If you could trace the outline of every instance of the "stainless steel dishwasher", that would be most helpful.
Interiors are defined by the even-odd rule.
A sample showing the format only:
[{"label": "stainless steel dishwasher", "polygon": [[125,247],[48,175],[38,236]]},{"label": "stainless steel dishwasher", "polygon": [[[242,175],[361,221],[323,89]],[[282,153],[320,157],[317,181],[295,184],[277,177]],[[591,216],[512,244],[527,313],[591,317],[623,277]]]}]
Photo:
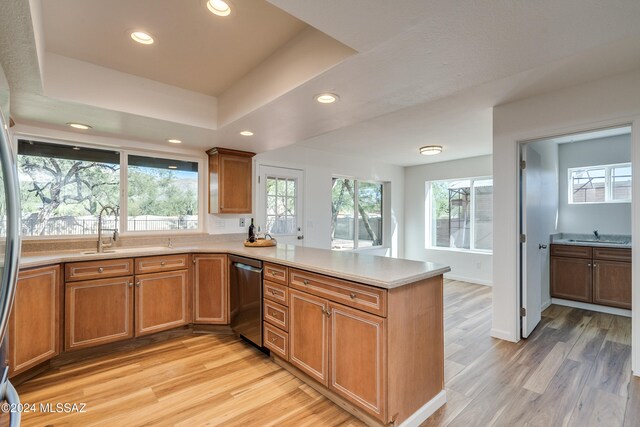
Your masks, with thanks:
[{"label": "stainless steel dishwasher", "polygon": [[230,292],[231,326],[234,331],[259,347],[263,346],[262,327],[262,261],[231,255],[229,257],[231,265],[230,272]]}]

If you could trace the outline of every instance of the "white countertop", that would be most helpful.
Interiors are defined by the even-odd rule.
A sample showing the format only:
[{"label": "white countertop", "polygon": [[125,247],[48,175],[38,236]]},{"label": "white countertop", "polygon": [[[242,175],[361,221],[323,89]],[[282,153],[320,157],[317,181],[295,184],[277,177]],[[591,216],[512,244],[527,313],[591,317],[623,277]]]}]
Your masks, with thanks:
[{"label": "white countertop", "polygon": [[83,254],[79,251],[62,251],[54,253],[40,253],[22,254],[19,267],[26,268],[51,264],[71,262],[185,253],[222,253],[233,254],[275,263],[383,288],[391,289],[445,273],[451,270],[448,266],[432,262],[416,261],[378,256],[364,253],[331,251],[331,250],[301,247],[293,245],[280,245],[264,248],[246,247],[241,243],[204,243],[176,246],[172,248],[156,246],[146,247],[116,248],[116,253],[90,254]]}]

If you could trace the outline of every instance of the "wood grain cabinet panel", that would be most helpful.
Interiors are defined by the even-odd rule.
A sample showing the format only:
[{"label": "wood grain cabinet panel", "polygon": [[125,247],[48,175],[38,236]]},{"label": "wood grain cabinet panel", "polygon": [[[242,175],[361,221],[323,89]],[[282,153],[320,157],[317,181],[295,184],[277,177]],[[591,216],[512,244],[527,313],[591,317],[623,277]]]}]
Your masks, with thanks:
[{"label": "wood grain cabinet panel", "polygon": [[365,409],[377,418],[384,419],[385,395],[385,368],[386,319],[337,304],[331,303],[330,308],[330,373],[329,388],[346,399]]},{"label": "wood grain cabinet panel", "polygon": [[93,346],[131,338],[134,336],[134,303],[133,276],[65,283],[65,350],[71,350]]},{"label": "wood grain cabinet panel", "polygon": [[551,244],[550,256],[565,257],[588,258],[592,258],[593,250],[590,246],[569,245]]},{"label": "wood grain cabinet panel", "polygon": [[263,325],[264,331],[264,346],[276,354],[280,357],[285,360],[289,360],[288,347],[288,333],[285,332],[265,322]]},{"label": "wood grain cabinet panel", "polygon": [[594,283],[593,302],[599,304],[626,309],[631,309],[631,263],[627,262],[622,262],[598,260],[594,260]]},{"label": "wood grain cabinet panel", "polygon": [[188,254],[181,254],[179,255],[168,255],[137,258],[135,258],[135,274],[142,274],[184,269],[189,269],[188,260]]},{"label": "wood grain cabinet panel", "polygon": [[256,154],[254,153],[220,148],[214,148],[208,151],[209,157],[209,213],[252,213],[252,157]]},{"label": "wood grain cabinet panel", "polygon": [[229,300],[228,263],[226,255],[211,254],[193,255],[194,265],[194,301],[195,309],[194,322],[201,324],[229,324]]},{"label": "wood grain cabinet panel", "polygon": [[10,376],[15,375],[50,359],[60,353],[60,266],[57,265],[22,271],[19,273],[16,291],[9,324],[9,360]]},{"label": "wood grain cabinet panel", "polygon": [[65,264],[65,282],[97,279],[122,276],[134,275],[133,263],[133,259],[128,258],[126,259],[100,260],[96,261],[88,261]]},{"label": "wood grain cabinet panel", "polygon": [[135,297],[136,311],[135,336],[141,336],[189,324],[188,307],[189,292],[188,287],[188,270],[176,270],[178,271],[146,274],[136,276],[136,284]]},{"label": "wood grain cabinet panel", "polygon": [[592,260],[579,258],[551,257],[551,272],[551,297],[560,298],[586,302],[592,302]]},{"label": "wood grain cabinet panel", "polygon": [[287,307],[272,301],[264,299],[263,304],[263,316],[264,320],[281,329],[285,332],[289,330],[289,315]]},{"label": "wood grain cabinet panel", "polygon": [[326,386],[328,385],[328,320],[325,313],[328,309],[328,301],[310,294],[290,289],[289,300],[289,313],[290,317],[289,334],[289,362],[314,379]]},{"label": "wood grain cabinet panel", "polygon": [[289,293],[289,288],[283,285],[270,282],[271,281],[263,280],[263,295],[265,299],[268,299],[288,307]]},{"label": "wood grain cabinet panel", "polygon": [[264,279],[273,282],[286,286],[288,285],[288,268],[283,266],[268,263],[264,263]]},{"label": "wood grain cabinet panel", "polygon": [[631,249],[625,248],[593,247],[593,258],[597,260],[619,261],[622,262],[631,262],[631,258],[632,254]]}]

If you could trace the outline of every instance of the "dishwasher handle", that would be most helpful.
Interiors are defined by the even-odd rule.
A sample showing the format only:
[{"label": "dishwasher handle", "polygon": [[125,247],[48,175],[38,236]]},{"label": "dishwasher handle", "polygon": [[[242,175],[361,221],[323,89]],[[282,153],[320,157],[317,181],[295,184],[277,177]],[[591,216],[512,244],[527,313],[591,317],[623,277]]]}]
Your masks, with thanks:
[{"label": "dishwasher handle", "polygon": [[258,268],[244,264],[236,262],[235,261],[232,265],[237,268],[253,272],[258,273],[262,273],[263,268]]}]

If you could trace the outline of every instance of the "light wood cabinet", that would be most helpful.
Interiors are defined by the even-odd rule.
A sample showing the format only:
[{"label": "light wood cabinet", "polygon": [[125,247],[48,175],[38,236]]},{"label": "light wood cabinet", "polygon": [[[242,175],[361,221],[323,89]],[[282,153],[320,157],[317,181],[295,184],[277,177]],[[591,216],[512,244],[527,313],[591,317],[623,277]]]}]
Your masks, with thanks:
[{"label": "light wood cabinet", "polygon": [[329,306],[330,318],[330,347],[329,365],[330,369],[329,388],[343,397],[365,408],[379,418],[384,418],[384,402],[386,354],[386,319],[341,305],[331,303]]},{"label": "light wood cabinet", "polygon": [[207,152],[209,156],[209,213],[232,213],[236,214],[252,212],[252,158],[256,153],[220,148],[213,148]]},{"label": "light wood cabinet", "polygon": [[314,379],[326,386],[328,385],[328,345],[329,323],[326,315],[329,305],[327,300],[307,293],[291,289],[289,295],[289,314],[290,318],[289,331],[289,362],[296,367]]},{"label": "light wood cabinet", "polygon": [[134,295],[133,276],[73,282],[67,282],[65,290],[65,350],[71,350],[99,345],[131,338],[134,336]]},{"label": "light wood cabinet", "polygon": [[553,244],[551,248],[550,269],[551,293],[552,297],[610,306],[627,309],[631,309],[631,250],[626,248],[595,247]]},{"label": "light wood cabinet", "polygon": [[60,353],[60,292],[61,282],[60,265],[44,267],[19,272],[16,291],[9,324],[9,361],[10,375],[13,376],[50,359]]},{"label": "light wood cabinet", "polygon": [[205,324],[229,324],[229,287],[227,271],[228,271],[228,261],[226,255],[211,254],[193,255],[194,273],[194,303],[195,307],[194,314],[194,323]]},{"label": "light wood cabinet", "polygon": [[135,316],[135,336],[141,336],[189,324],[188,305],[189,298],[188,279],[188,270],[178,270],[176,271],[145,274],[136,276],[135,303],[136,307]]}]

